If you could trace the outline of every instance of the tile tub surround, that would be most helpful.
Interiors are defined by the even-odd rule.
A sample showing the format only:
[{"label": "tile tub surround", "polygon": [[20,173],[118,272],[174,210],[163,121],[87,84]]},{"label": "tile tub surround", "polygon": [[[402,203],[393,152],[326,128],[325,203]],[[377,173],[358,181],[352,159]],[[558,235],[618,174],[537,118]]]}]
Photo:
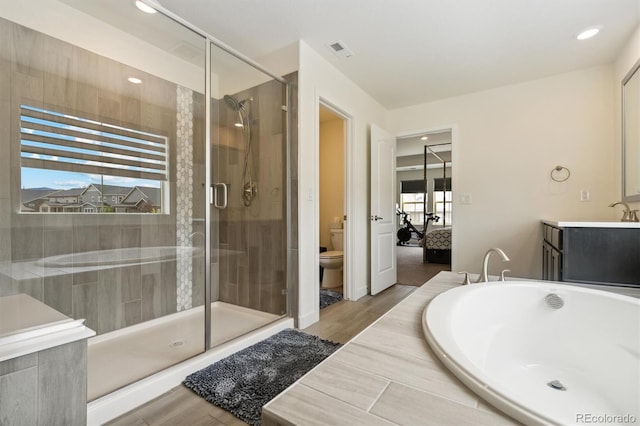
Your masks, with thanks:
[{"label": "tile tub surround", "polygon": [[80,340],[49,348],[8,360],[0,362],[0,425],[81,425],[86,424],[87,415],[86,394],[86,381],[87,339]]},{"label": "tile tub surround", "polygon": [[24,293],[0,298],[0,351],[0,425],[46,425],[51,424],[80,425],[86,423],[87,415],[86,395],[87,383],[87,338],[96,335],[93,331]]},{"label": "tile tub surround", "polygon": [[461,277],[454,272],[441,272],[413,293],[317,367],[264,407],[262,417],[264,425],[283,425],[302,424],[306,425],[337,424],[389,425],[402,424],[439,425],[519,424],[518,422],[495,409],[473,393],[438,360],[424,338],[421,324],[423,311],[428,302],[442,292],[460,285]]}]

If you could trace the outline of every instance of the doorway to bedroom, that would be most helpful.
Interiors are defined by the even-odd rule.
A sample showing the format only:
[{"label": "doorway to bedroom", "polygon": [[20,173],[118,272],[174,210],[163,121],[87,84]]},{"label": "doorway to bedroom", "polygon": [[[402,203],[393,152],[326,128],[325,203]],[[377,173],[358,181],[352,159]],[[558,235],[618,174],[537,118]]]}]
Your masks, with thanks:
[{"label": "doorway to bedroom", "polygon": [[442,129],[412,133],[397,138],[397,156],[396,161],[397,185],[397,246],[398,284],[419,286],[441,271],[451,269],[451,237],[453,221],[452,138],[452,129]]}]

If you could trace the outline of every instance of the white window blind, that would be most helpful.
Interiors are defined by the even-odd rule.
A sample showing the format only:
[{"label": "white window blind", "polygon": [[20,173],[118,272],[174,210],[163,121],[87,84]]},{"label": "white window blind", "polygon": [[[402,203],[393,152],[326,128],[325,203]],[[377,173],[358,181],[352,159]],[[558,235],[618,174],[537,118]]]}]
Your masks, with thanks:
[{"label": "white window blind", "polygon": [[25,167],[145,179],[164,181],[168,179],[168,144],[165,136],[145,132],[25,105],[21,105],[21,164]]}]

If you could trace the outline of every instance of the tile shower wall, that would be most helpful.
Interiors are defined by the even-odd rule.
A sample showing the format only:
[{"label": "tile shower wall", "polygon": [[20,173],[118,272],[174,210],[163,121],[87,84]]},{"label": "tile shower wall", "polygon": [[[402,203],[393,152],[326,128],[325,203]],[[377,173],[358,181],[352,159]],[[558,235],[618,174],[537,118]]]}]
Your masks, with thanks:
[{"label": "tile shower wall", "polygon": [[[191,246],[194,234],[192,225],[193,211],[193,195],[191,189],[193,185],[193,91],[178,85],[177,90],[177,107],[176,118],[177,124],[176,137],[177,145],[176,168],[176,184],[177,190],[176,211],[177,221],[176,230],[178,246]],[[192,260],[193,256],[187,253],[181,253],[176,260],[177,274],[177,311],[188,309],[192,307]]]},{"label": "tile shower wall", "polygon": [[287,288],[286,263],[287,256],[286,243],[287,222],[286,217],[287,176],[286,171],[286,113],[279,107],[286,104],[285,92],[282,83],[272,81],[233,95],[238,99],[254,99],[249,103],[252,134],[251,150],[256,173],[254,177],[258,186],[258,192],[251,205],[245,206],[242,199],[242,177],[246,147],[246,133],[233,125],[238,114],[225,107],[220,107],[218,127],[214,133],[213,150],[213,160],[218,169],[218,179],[228,184],[228,206],[226,210],[215,211],[219,225],[219,255],[217,259],[219,266],[219,297],[222,301],[276,314],[286,314],[286,295],[282,292]]},{"label": "tile shower wall", "polygon": [[[90,251],[133,247],[177,246],[177,211],[184,212],[184,206],[177,208],[176,199],[190,199],[191,205],[180,217],[182,230],[203,232],[203,224],[190,229],[189,216],[195,220],[204,216],[204,197],[191,197],[189,185],[176,186],[177,85],[150,75],[144,75],[144,85],[130,85],[125,79],[134,71],[140,76],[140,71],[8,21],[0,19],[0,171],[0,296],[18,293],[27,293],[60,311],[75,318],[86,318],[86,326],[103,333],[177,311],[177,281],[178,267],[175,261],[79,272],[75,270],[46,271],[37,264],[38,260],[49,256]],[[169,136],[170,180],[170,214],[19,214],[21,202],[19,107],[21,103],[47,108],[163,134]],[[191,265],[186,261],[186,273],[181,263],[180,276],[182,280],[194,268],[204,268],[202,260]],[[193,133],[202,137],[204,122],[195,122]],[[202,303],[202,289],[191,291],[196,304]],[[192,169],[204,173],[204,165],[192,164]],[[196,276],[201,279],[204,274],[197,270]],[[194,301],[187,301],[183,306],[193,305]],[[203,119],[203,113],[198,112],[198,120]],[[204,241],[193,241],[201,246]]]}]

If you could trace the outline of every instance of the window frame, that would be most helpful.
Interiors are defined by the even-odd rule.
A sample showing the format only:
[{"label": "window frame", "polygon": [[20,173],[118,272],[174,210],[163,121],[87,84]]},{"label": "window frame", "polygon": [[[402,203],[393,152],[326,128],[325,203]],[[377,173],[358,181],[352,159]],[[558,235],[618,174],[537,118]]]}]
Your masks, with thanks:
[{"label": "window frame", "polygon": [[[90,174],[113,177],[133,178],[158,183],[151,188],[158,191],[158,196],[145,194],[154,205],[153,214],[170,215],[170,137],[159,131],[153,132],[95,120],[64,112],[59,107],[41,108],[20,103],[19,147],[20,187],[26,169],[71,173],[85,176]],[[81,207],[88,197],[82,194],[93,186],[99,189],[98,204],[107,203],[109,197],[104,195],[102,185],[93,181],[88,181],[81,189],[82,193],[77,195],[73,211],[65,211],[68,197],[57,200],[62,205],[29,211],[21,198],[18,213],[24,214],[61,213],[66,214],[107,213],[103,207]],[[105,207],[115,207],[109,213],[129,214],[148,214],[151,212],[120,210],[116,212],[115,205],[122,203],[127,196],[112,195],[111,204]],[[114,184],[108,186],[122,186],[130,193],[137,188],[144,188],[146,184],[137,182],[130,186]],[[55,191],[65,191],[65,188],[52,188],[52,192],[38,198],[49,204],[49,197]],[[91,195],[91,202],[96,204],[96,195]],[[138,140],[131,135],[140,135]],[[117,146],[120,139],[123,146]],[[95,164],[96,170],[91,169]]]}]

